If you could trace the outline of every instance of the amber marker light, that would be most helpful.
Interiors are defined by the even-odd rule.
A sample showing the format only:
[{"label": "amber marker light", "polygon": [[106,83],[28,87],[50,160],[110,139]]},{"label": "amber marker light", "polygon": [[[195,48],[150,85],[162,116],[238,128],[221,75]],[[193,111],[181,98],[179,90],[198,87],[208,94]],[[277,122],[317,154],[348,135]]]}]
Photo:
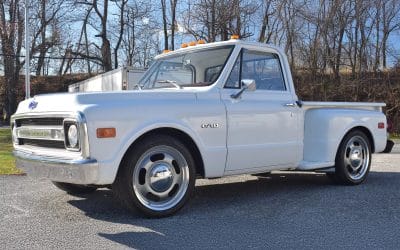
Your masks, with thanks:
[{"label": "amber marker light", "polygon": [[230,39],[239,39],[240,37],[240,36],[236,34],[232,34],[234,35],[231,35]]},{"label": "amber marker light", "polygon": [[199,39],[197,43],[200,44],[205,44],[206,43],[205,40],[201,39],[200,41]]},{"label": "amber marker light", "polygon": [[163,50],[163,54],[171,52],[171,50]]},{"label": "amber marker light", "polygon": [[181,48],[185,48],[189,46],[188,45],[187,43],[183,43],[182,45],[181,43]]},{"label": "amber marker light", "polygon": [[188,45],[191,46],[195,46],[196,44],[196,42],[194,41],[191,42],[190,41]]},{"label": "amber marker light", "polygon": [[96,132],[97,138],[112,138],[116,137],[116,129],[114,128],[97,128]]}]

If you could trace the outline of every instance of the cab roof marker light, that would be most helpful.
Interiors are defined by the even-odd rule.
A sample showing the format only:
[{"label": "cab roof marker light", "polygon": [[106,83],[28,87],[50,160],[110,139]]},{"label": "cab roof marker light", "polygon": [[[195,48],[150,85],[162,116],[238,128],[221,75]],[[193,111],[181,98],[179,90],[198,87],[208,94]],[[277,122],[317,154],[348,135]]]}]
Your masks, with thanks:
[{"label": "cab roof marker light", "polygon": [[232,40],[240,39],[240,36],[237,34],[232,34],[230,38]]},{"label": "cab roof marker light", "polygon": [[197,41],[197,44],[205,44],[206,43],[205,40],[201,39]]}]

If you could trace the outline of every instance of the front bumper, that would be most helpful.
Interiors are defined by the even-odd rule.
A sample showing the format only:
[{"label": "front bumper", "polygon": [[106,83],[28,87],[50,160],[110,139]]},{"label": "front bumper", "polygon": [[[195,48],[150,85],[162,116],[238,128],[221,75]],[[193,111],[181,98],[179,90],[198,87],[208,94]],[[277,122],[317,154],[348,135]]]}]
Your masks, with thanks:
[{"label": "front bumper", "polygon": [[63,159],[41,156],[29,153],[18,151],[13,152],[16,159],[16,167],[22,170],[30,176],[37,178],[46,178],[54,181],[78,184],[93,184],[97,182],[99,169],[98,162],[93,159],[83,159],[75,160]]}]

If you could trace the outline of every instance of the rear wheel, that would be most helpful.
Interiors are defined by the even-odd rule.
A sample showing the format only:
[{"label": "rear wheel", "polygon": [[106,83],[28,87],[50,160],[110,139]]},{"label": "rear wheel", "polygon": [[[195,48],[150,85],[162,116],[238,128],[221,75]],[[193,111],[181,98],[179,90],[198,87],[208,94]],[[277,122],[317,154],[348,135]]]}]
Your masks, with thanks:
[{"label": "rear wheel", "polygon": [[178,211],[186,203],[193,191],[195,182],[195,164],[192,156],[186,147],[178,140],[172,137],[164,135],[147,137],[137,146],[132,149],[122,163],[115,183],[112,189],[128,208],[141,210],[148,217],[162,217],[170,215]]},{"label": "rear wheel", "polygon": [[362,183],[366,178],[368,174],[370,169],[371,159],[371,146],[368,138],[363,132],[358,130],[354,130],[347,134],[342,141],[340,145],[336,156],[335,167],[334,179],[338,182],[342,184],[351,185],[356,185]]},{"label": "rear wheel", "polygon": [[82,194],[91,193],[97,190],[97,187],[93,186],[82,185],[76,184],[67,183],[59,182],[53,182],[54,185],[58,188],[70,194]]}]

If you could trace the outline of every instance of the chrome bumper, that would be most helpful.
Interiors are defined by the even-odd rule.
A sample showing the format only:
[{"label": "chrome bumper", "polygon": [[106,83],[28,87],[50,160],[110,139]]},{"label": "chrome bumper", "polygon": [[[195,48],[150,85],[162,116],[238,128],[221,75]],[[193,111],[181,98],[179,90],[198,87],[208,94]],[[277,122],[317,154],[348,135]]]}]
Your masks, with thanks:
[{"label": "chrome bumper", "polygon": [[96,160],[90,159],[70,160],[46,157],[18,151],[13,151],[16,161],[16,167],[22,170],[30,176],[37,178],[46,178],[54,181],[78,184],[95,184],[98,177],[98,164]]}]

